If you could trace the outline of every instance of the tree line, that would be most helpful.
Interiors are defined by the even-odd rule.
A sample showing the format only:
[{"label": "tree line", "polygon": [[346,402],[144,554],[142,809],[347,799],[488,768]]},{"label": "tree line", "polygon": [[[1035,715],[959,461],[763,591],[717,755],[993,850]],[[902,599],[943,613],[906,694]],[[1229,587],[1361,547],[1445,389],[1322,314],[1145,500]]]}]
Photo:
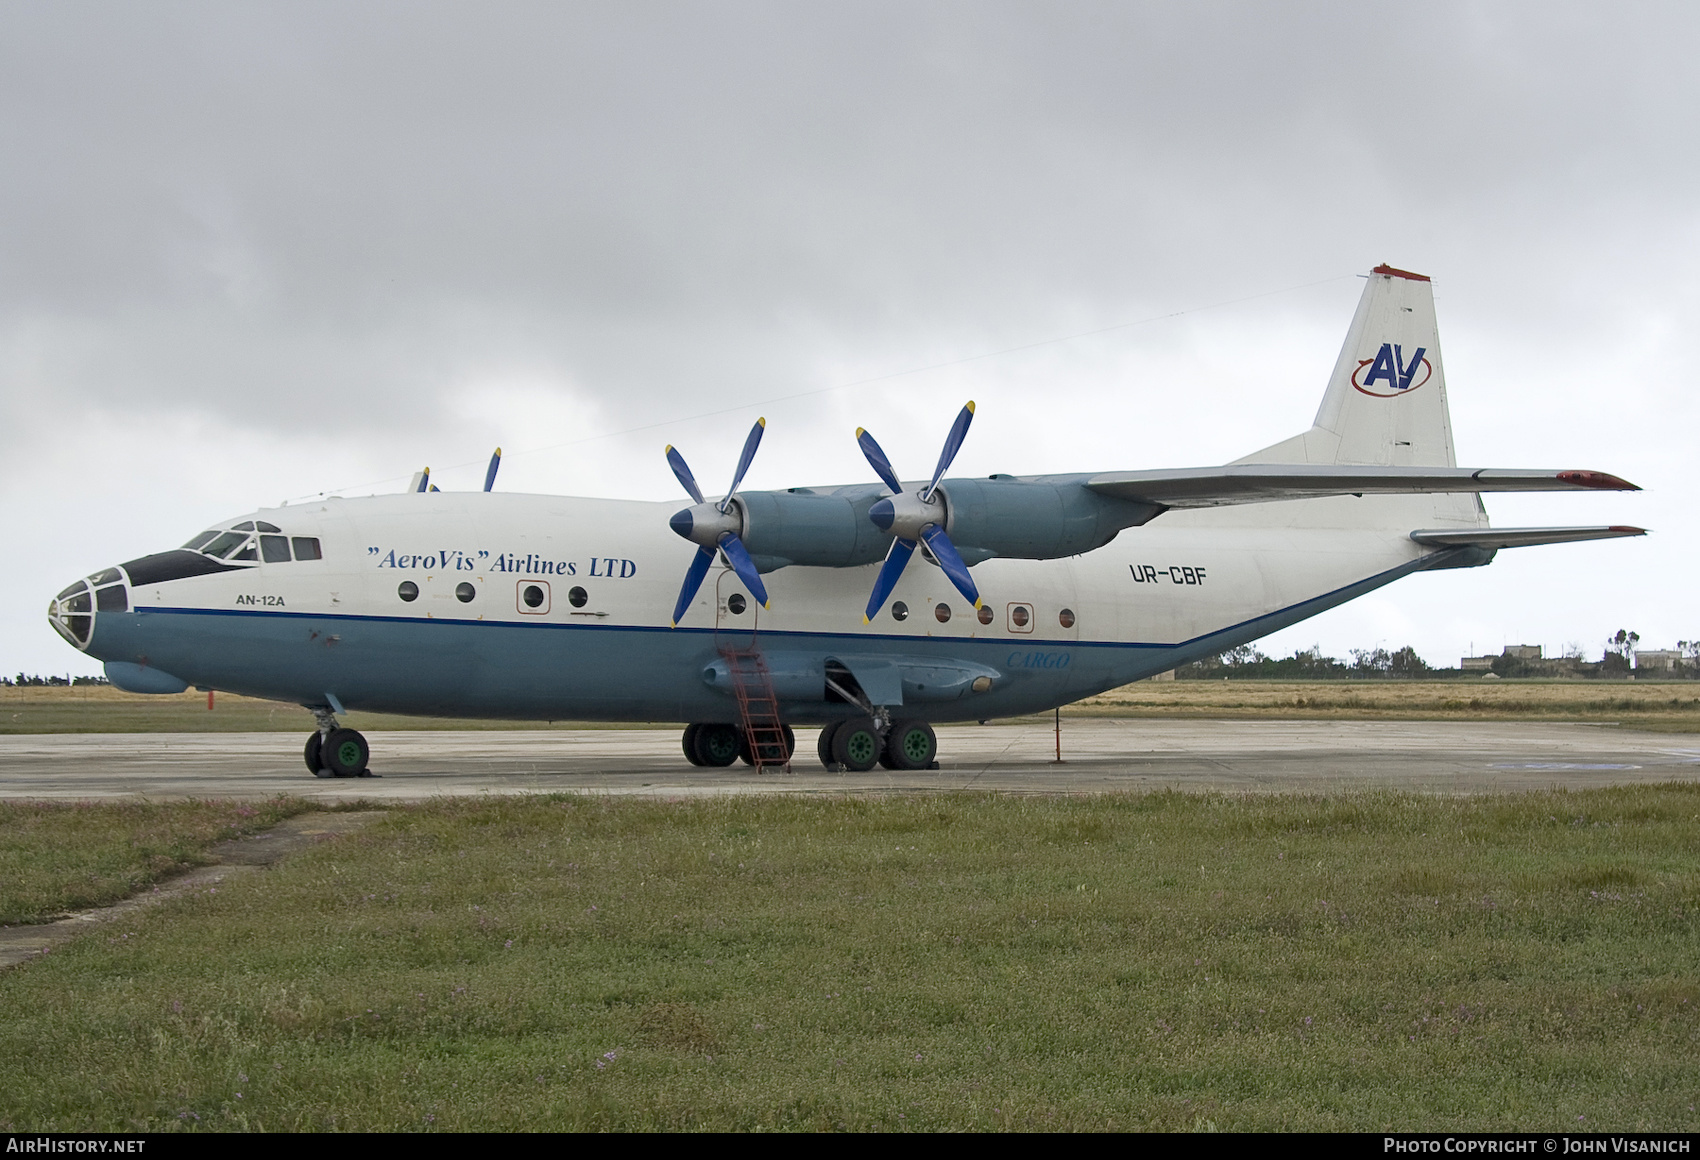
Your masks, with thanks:
[{"label": "tree line", "polygon": [[[1281,658],[1268,656],[1252,645],[1245,645],[1176,669],[1177,679],[1358,679],[1462,676],[1465,669],[1429,665],[1410,645],[1397,649],[1350,649],[1346,660],[1324,654],[1318,644]],[[1634,673],[1639,634],[1622,629],[1607,639],[1599,661],[1586,660],[1579,646],[1571,646],[1559,657],[1534,659],[1505,653],[1493,659],[1490,671],[1500,677],[1542,676],[1621,679]],[[1690,679],[1700,678],[1700,641],[1679,641],[1676,650],[1680,655],[1674,670],[1662,670],[1659,674]]]}]

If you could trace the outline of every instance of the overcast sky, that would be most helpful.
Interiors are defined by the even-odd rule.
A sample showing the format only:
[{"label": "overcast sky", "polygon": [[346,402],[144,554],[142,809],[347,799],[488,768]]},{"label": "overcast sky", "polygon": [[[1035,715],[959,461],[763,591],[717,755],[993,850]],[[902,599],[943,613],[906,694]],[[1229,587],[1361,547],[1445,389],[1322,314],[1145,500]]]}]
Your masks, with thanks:
[{"label": "overcast sky", "polygon": [[756,414],[770,420],[749,488],[869,479],[852,430],[869,426],[905,474],[924,474],[964,399],[980,406],[954,474],[1102,470],[1220,463],[1308,427],[1369,267],[1384,262],[1433,275],[1461,464],[1605,469],[1647,487],[1638,495],[1489,497],[1496,523],[1637,523],[1656,530],[1644,540],[1506,551],[1490,568],[1415,577],[1265,641],[1267,652],[1412,644],[1434,663],[1522,641],[1589,651],[1622,626],[1654,645],[1699,637],[1694,500],[1700,81],[1700,9],[1690,4],[734,4],[76,4],[0,5],[0,516],[13,563],[0,574],[0,669],[93,672],[45,623],[47,599],[79,574],[177,544],[210,522],[293,496],[398,490],[426,463],[444,487],[477,487],[492,446],[505,447],[502,489],[676,499],[661,448],[676,442],[706,482],[723,477]]}]

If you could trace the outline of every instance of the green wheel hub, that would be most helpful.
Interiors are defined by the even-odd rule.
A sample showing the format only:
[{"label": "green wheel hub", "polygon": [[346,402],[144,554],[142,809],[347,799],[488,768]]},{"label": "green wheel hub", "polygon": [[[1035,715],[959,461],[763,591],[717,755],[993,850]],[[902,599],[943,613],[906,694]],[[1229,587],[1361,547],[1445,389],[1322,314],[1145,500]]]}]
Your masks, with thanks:
[{"label": "green wheel hub", "polygon": [[845,749],[848,755],[859,764],[871,764],[876,758],[878,750],[878,739],[871,733],[865,730],[858,730],[846,740]]},{"label": "green wheel hub", "polygon": [[707,735],[703,743],[704,748],[711,757],[726,764],[730,764],[737,756],[739,746],[737,734],[731,730],[717,730]]},{"label": "green wheel hub", "polygon": [[924,763],[931,760],[933,745],[926,732],[920,729],[908,729],[901,738],[901,747],[905,755],[911,762]]}]

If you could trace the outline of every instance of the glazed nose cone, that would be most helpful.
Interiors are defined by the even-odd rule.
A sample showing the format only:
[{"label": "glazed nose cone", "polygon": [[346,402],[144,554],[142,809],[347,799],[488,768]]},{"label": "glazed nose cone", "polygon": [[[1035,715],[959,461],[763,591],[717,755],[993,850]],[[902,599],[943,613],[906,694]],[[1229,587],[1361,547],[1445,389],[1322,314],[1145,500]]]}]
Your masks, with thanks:
[{"label": "glazed nose cone", "polygon": [[72,645],[80,650],[86,648],[91,637],[95,595],[86,581],[78,580],[55,597],[49,604],[48,619],[53,628]]},{"label": "glazed nose cone", "polygon": [[116,568],[109,568],[85,579],[79,579],[56,596],[49,604],[48,619],[53,628],[77,649],[86,651],[91,639],[94,619],[99,612],[122,612],[128,610],[128,596],[123,574]]}]

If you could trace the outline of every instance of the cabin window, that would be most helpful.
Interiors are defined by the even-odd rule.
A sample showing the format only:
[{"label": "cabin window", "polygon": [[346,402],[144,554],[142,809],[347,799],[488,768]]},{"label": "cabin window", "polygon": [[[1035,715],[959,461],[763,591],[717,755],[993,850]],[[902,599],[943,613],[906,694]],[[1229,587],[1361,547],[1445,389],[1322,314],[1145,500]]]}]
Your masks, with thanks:
[{"label": "cabin window", "polygon": [[952,613],[949,604],[940,602],[935,609],[935,617],[941,623],[947,623],[951,618]]},{"label": "cabin window", "polygon": [[411,602],[417,599],[419,592],[418,586],[413,581],[402,581],[398,587],[397,592],[400,599],[405,602]]},{"label": "cabin window", "polygon": [[588,597],[585,588],[575,586],[568,592],[568,599],[571,606],[575,608],[581,608],[586,605]]},{"label": "cabin window", "polygon": [[989,605],[982,605],[977,613],[977,618],[980,624],[989,626],[993,621],[994,617],[994,613]]},{"label": "cabin window", "polygon": [[463,603],[469,603],[474,600],[477,594],[476,588],[470,582],[463,582],[457,585],[455,592],[457,600]]},{"label": "cabin window", "polygon": [[728,610],[734,615],[740,615],[747,609],[747,602],[744,596],[740,593],[733,593],[728,597],[727,604]]},{"label": "cabin window", "polygon": [[1032,606],[1022,603],[1009,603],[1008,608],[1008,630],[1012,632],[1028,633],[1032,632],[1034,623]]},{"label": "cabin window", "polygon": [[1070,629],[1074,627],[1076,622],[1075,613],[1070,609],[1065,608],[1060,611],[1058,617],[1060,626],[1065,629]]},{"label": "cabin window", "polygon": [[891,609],[893,619],[900,622],[906,620],[909,614],[908,606],[902,601],[893,602]]},{"label": "cabin window", "polygon": [[276,563],[289,562],[291,557],[287,538],[281,535],[262,535],[260,539],[261,555],[262,560],[267,563]]},{"label": "cabin window", "polygon": [[321,559],[320,541],[313,537],[294,537],[292,541],[295,560],[300,561]]},{"label": "cabin window", "polygon": [[548,581],[518,581],[517,586],[517,608],[520,613],[532,615],[545,615],[550,612],[551,604],[550,587]]}]

